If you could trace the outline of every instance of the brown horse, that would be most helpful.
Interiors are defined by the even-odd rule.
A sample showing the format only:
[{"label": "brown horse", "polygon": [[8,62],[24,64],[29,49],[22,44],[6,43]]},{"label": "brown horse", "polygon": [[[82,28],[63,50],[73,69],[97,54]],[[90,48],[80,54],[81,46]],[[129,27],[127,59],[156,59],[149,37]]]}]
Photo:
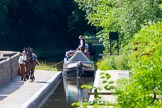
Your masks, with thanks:
[{"label": "brown horse", "polygon": [[32,83],[35,79],[34,72],[36,65],[39,65],[36,54],[32,53],[32,49],[29,47],[30,48],[25,48],[24,50],[26,54],[26,58],[27,58],[25,62],[26,72],[26,78],[29,79],[29,77]]}]

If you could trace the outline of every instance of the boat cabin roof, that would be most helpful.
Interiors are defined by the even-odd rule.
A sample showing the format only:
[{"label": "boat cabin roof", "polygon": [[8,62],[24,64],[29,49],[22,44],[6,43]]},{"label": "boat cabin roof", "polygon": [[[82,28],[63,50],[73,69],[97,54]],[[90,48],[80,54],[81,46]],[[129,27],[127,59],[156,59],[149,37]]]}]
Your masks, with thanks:
[{"label": "boat cabin roof", "polygon": [[90,61],[81,51],[76,51],[76,53],[69,59],[69,63],[70,62],[82,61],[85,62],[83,61],[87,62],[91,62]]}]

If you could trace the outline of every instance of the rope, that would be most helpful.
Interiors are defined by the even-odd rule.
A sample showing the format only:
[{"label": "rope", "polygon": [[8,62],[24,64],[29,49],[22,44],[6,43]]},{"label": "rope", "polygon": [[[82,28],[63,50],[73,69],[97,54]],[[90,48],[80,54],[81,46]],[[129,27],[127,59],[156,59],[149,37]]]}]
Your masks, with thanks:
[{"label": "rope", "polygon": [[50,66],[56,66],[62,63],[64,60],[61,61],[53,65]]}]

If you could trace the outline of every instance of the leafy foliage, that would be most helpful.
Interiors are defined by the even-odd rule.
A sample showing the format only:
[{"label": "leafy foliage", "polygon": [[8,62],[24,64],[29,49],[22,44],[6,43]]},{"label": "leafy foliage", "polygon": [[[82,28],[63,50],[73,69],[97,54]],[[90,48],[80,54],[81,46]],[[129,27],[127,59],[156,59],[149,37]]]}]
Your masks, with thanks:
[{"label": "leafy foliage", "polygon": [[81,9],[83,9],[86,13],[86,18],[88,19],[89,23],[99,28],[101,28],[97,34],[100,39],[100,41],[102,41],[106,49],[108,50],[110,48],[106,48],[109,46],[108,36],[108,32],[113,31],[118,31],[120,35],[120,39],[121,43],[122,46],[127,44],[129,41],[137,31],[140,30],[143,25],[147,25],[149,23],[155,22],[162,19],[160,17],[162,16],[161,11],[159,7],[160,1],[148,0],[142,1],[144,0],[136,0],[132,1],[128,0],[84,0],[74,0],[77,2]]},{"label": "leafy foliage", "polygon": [[133,45],[136,50],[132,53],[130,55],[130,61],[132,69],[131,68],[132,74],[132,78],[131,83],[125,86],[125,89],[120,91],[118,99],[118,101],[121,107],[125,108],[125,106],[129,107],[130,108],[138,108],[140,107],[145,108],[149,106],[154,107],[156,107],[162,105],[161,102],[162,96],[161,98],[162,92],[162,54],[162,42],[161,44],[162,38],[162,31],[161,26],[162,28],[162,24],[160,21],[159,23],[151,25],[152,26],[142,28],[142,30],[138,32],[135,36],[132,41]]},{"label": "leafy foliage", "polygon": [[29,46],[35,49],[36,49],[38,55],[40,55],[42,60],[45,60],[51,58],[55,61],[59,61],[63,58],[65,51],[70,49],[74,49],[78,46],[79,42],[78,36],[83,33],[86,32],[95,33],[95,27],[92,28],[90,25],[87,25],[87,22],[84,17],[84,12],[81,10],[79,10],[76,4],[73,0],[0,0],[0,49],[3,50],[8,50],[21,51],[24,47],[28,47]]},{"label": "leafy foliage", "polygon": [[104,70],[129,70],[130,67],[129,67],[128,63],[129,61],[127,56],[123,54],[118,56],[114,55],[110,56],[108,55],[103,57],[102,60],[97,63],[99,69]]},{"label": "leafy foliage", "polygon": [[[123,108],[146,108],[148,107],[159,108],[159,106],[162,106],[162,80],[161,82],[162,76],[162,42],[161,44],[162,38],[162,25],[161,21],[162,15],[161,5],[162,1],[146,0],[145,1],[141,0],[94,0],[75,0],[78,4],[82,10],[86,11],[86,18],[88,19],[89,23],[97,27],[99,31],[98,31],[97,35],[103,43],[107,53],[109,50],[108,32],[113,31],[118,31],[120,35],[120,40],[122,48],[121,49],[123,54],[127,59],[125,64],[128,64],[128,68],[131,68],[132,75],[131,80],[125,81],[125,85],[117,90],[118,96],[118,105]],[[99,68],[104,69],[110,69],[109,65],[110,66],[115,67],[110,63],[111,59],[114,63],[116,60],[114,58],[110,59],[104,56],[103,60],[99,64]],[[102,82],[106,84],[106,81]]]},{"label": "leafy foliage", "polygon": [[7,24],[6,15],[8,11],[8,6],[7,8],[9,1],[7,0],[0,0],[0,35],[2,35],[1,39],[2,38],[5,36],[2,36],[6,34],[6,30],[8,30],[8,26],[5,24]]}]

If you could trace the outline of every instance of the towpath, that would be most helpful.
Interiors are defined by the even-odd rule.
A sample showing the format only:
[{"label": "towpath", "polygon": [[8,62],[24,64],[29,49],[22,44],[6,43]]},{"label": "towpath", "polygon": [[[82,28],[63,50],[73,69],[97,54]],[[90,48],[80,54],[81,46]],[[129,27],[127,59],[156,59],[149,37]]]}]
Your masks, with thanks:
[{"label": "towpath", "polygon": [[59,84],[59,80],[61,79],[61,72],[57,72],[40,70],[36,70],[35,73],[35,80],[34,82],[26,81],[25,82],[20,80],[20,76],[18,76],[12,81],[7,84],[4,88],[0,89],[0,108],[38,108],[42,105],[43,101],[44,101],[50,96],[50,92],[55,90],[58,84]]},{"label": "towpath", "polygon": [[[103,93],[109,93],[110,91],[105,90],[104,87],[103,82],[102,84],[103,79],[101,78],[100,73],[109,73],[111,77],[109,80],[114,82],[114,84],[112,85],[117,86],[117,80],[120,79],[125,78],[129,78],[129,71],[127,70],[109,70],[105,71],[97,70],[96,72],[94,84],[93,86],[95,87],[102,88],[101,90],[98,90],[98,92]],[[111,103],[115,103],[117,98],[115,95],[99,95],[101,96],[101,100],[103,101],[107,101]],[[93,101],[94,99],[94,95],[91,95],[90,97],[90,101]]]}]

